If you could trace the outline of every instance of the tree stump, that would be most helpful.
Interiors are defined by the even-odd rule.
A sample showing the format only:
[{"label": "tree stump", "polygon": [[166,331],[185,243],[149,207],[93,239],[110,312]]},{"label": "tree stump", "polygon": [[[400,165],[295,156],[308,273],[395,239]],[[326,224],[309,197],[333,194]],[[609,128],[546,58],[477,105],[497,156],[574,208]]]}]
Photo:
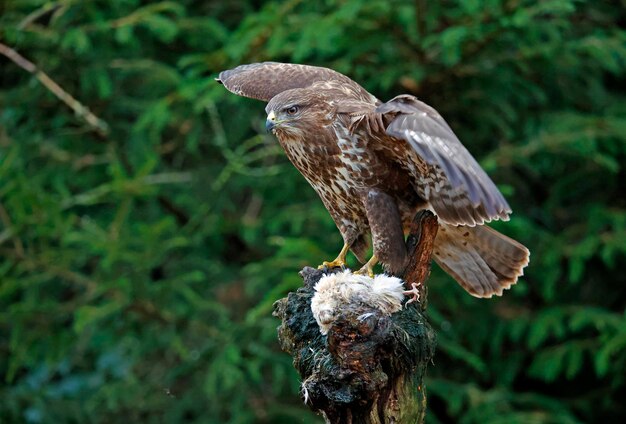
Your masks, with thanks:
[{"label": "tree stump", "polygon": [[424,284],[429,274],[432,250],[437,228],[437,219],[430,211],[419,212],[414,221],[407,242],[409,262],[401,276],[408,290],[416,286],[420,299],[403,307],[397,312],[390,314],[358,299],[338,306],[323,335],[311,309],[311,300],[316,293],[315,286],[327,273],[307,266],[300,273],[305,285],[274,304],[274,315],[283,320],[278,329],[278,338],[282,349],[294,358],[294,365],[302,379],[301,394],[305,403],[314,411],[322,415],[327,423],[360,424],[422,423],[425,415],[426,401],[423,378],[427,365],[433,357],[435,345],[435,334],[424,316],[427,292]]}]

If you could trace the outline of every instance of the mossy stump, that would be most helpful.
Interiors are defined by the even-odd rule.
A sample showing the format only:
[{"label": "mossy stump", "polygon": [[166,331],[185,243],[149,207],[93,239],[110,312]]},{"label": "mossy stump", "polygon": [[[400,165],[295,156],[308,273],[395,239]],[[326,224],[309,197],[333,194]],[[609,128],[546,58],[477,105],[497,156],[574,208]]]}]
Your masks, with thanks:
[{"label": "mossy stump", "polygon": [[437,229],[437,218],[429,212],[420,212],[415,219],[406,245],[411,259],[401,276],[409,290],[414,282],[419,288],[419,300],[407,305],[400,311],[389,316],[364,304],[348,305],[333,322],[327,334],[323,336],[311,310],[311,300],[315,293],[314,286],[325,275],[324,271],[306,267],[299,273],[304,281],[303,287],[276,302],[274,315],[283,320],[278,329],[278,338],[282,349],[294,358],[294,365],[302,379],[301,394],[304,402],[314,411],[322,415],[329,424],[361,424],[422,423],[426,412],[426,399],[423,379],[426,368],[433,356],[436,342],[434,332],[425,318],[426,294],[425,281],[429,274],[432,249]]}]

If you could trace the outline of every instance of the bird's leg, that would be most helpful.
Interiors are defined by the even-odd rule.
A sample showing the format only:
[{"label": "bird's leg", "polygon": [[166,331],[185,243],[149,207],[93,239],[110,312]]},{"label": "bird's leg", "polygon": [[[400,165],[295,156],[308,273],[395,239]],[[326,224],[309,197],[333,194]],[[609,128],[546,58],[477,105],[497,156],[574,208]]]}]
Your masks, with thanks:
[{"label": "bird's leg", "polygon": [[325,261],[317,268],[320,269],[329,268],[329,269],[337,267],[344,267],[346,264],[346,256],[349,250],[349,245],[344,243],[343,247],[338,255],[334,260],[330,262]]},{"label": "bird's leg", "polygon": [[375,278],[374,277],[373,267],[378,263],[378,259],[376,255],[372,255],[372,256],[362,268],[355,272],[355,274],[363,275],[367,275],[371,278]]}]

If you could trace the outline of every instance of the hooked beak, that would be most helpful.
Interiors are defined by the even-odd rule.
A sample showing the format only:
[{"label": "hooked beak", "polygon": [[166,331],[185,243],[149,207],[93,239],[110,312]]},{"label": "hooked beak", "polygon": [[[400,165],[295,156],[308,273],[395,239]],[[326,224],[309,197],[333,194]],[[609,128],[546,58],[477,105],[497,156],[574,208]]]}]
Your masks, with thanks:
[{"label": "hooked beak", "polygon": [[267,132],[271,132],[275,127],[277,122],[276,120],[276,116],[273,110],[268,115],[266,121],[265,127],[266,127]]}]

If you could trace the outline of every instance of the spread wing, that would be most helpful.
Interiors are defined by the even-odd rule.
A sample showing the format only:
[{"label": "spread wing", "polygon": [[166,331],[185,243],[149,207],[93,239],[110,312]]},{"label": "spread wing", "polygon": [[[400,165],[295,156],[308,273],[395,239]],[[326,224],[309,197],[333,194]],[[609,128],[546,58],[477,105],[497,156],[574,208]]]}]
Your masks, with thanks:
[{"label": "spread wing", "polygon": [[349,91],[358,98],[369,99],[375,104],[378,100],[358,84],[343,74],[327,68],[306,65],[270,62],[263,62],[239,66],[230,70],[222,71],[216,80],[221,83],[230,91],[238,95],[261,100],[268,101],[276,95],[284,91],[297,88],[304,88],[316,84],[327,82],[339,83],[344,90]]},{"label": "spread wing", "polygon": [[[437,111],[414,97],[407,95],[401,95],[379,106],[376,111],[382,115],[385,122],[389,122],[385,132],[393,138],[388,141],[392,143],[401,140],[408,142],[412,149],[426,164],[426,173],[413,171],[418,193],[428,201],[438,216],[444,221],[451,224],[472,226],[496,219],[508,220],[511,209],[503,196],[492,181],[459,140]],[[401,149],[386,149],[395,152],[398,163],[407,163],[406,152]]]}]

